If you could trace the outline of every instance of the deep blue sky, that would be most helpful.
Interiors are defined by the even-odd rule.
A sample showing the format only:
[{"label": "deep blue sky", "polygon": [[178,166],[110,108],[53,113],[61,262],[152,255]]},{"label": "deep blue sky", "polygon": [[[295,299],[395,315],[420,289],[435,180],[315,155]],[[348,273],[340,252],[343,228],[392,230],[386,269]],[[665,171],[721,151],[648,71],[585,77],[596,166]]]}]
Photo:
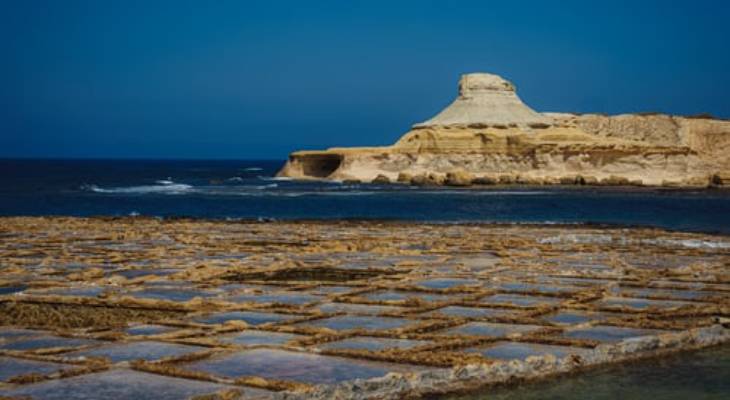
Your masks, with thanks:
[{"label": "deep blue sky", "polygon": [[478,71],[497,73],[514,82],[522,99],[539,111],[607,112],[658,111],[681,114],[705,112],[730,118],[730,1],[438,1],[168,1],[0,1],[0,157],[284,158],[290,150],[345,145],[375,145],[392,143],[414,123],[429,118],[453,99],[459,74]]}]

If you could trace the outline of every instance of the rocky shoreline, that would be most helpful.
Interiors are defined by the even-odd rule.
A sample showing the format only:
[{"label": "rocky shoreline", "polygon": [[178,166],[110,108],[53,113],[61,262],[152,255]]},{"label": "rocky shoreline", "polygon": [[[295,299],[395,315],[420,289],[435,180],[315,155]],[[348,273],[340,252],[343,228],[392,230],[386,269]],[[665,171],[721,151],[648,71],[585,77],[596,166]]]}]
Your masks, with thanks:
[{"label": "rocky shoreline", "polygon": [[314,179],[372,183],[403,183],[412,185],[461,186],[502,184],[697,187],[721,187],[730,185],[730,121],[714,119],[706,115],[683,117],[654,113],[608,116],[596,114],[538,113],[528,107],[517,97],[514,85],[498,76],[489,74],[467,74],[462,77],[459,86],[459,95],[453,103],[432,119],[416,125],[393,145],[384,147],[336,148],[320,151],[299,151],[293,153],[278,175],[298,179]]}]

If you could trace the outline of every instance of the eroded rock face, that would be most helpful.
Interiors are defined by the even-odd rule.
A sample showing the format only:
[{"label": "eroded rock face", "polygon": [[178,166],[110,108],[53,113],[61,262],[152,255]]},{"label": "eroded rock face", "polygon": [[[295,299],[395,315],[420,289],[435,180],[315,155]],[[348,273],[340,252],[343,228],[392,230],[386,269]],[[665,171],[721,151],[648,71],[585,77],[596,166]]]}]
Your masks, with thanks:
[{"label": "eroded rock face", "polygon": [[660,146],[678,146],[687,145],[686,141],[682,140],[679,123],[671,116],[662,114],[648,115],[627,114],[612,116],[596,114],[587,114],[581,115],[562,113],[545,113],[562,125],[576,126],[588,133],[602,137],[641,141]]},{"label": "eroded rock face", "polygon": [[470,186],[474,180],[474,176],[470,173],[463,170],[456,170],[447,173],[446,175],[445,184],[451,186]]},{"label": "eroded rock face", "polygon": [[523,103],[516,93],[515,85],[496,75],[483,73],[462,75],[459,85],[458,97],[448,107],[432,118],[424,122],[414,125],[414,128],[461,125],[466,126],[485,126],[498,125],[527,128],[531,126],[544,126],[553,123],[550,118],[536,112]]},{"label": "eroded rock face", "polygon": [[627,114],[612,116],[593,114],[585,114],[581,115],[560,113],[545,113],[559,124],[577,127],[590,134],[607,138],[613,138],[639,141],[657,146],[680,147],[687,147],[702,157],[720,165],[727,171],[730,164],[730,121],[720,120],[703,117],[685,117],[662,114]]},{"label": "eroded rock face", "polygon": [[334,148],[323,151],[294,152],[279,175],[302,179],[360,180],[367,183],[379,176],[386,177],[392,182],[465,186],[466,179],[448,178],[455,171],[471,177],[472,183],[493,182],[504,184],[545,184],[685,186],[725,186],[730,174],[730,121],[654,114],[632,114],[609,116],[595,114],[537,113],[520,100],[512,83],[493,74],[466,74],[459,81],[459,94],[452,104],[434,117],[416,125],[392,146],[364,148]]}]

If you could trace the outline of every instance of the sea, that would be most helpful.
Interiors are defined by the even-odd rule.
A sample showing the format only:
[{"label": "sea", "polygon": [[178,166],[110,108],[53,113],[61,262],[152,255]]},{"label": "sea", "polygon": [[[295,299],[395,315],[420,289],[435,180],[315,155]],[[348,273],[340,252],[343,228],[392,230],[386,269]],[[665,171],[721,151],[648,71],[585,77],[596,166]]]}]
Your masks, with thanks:
[{"label": "sea", "polygon": [[599,224],[660,227],[667,229],[730,234],[730,190],[703,190],[632,188],[493,186],[482,188],[439,188],[398,185],[350,184],[331,182],[304,182],[275,177],[276,173],[284,164],[283,160],[62,160],[0,159],[0,215],[17,216],[65,215],[70,216],[121,216],[192,217],[222,219],[296,220],[321,219],[362,219],[442,222],[489,222],[511,224],[533,223],[556,224]]}]

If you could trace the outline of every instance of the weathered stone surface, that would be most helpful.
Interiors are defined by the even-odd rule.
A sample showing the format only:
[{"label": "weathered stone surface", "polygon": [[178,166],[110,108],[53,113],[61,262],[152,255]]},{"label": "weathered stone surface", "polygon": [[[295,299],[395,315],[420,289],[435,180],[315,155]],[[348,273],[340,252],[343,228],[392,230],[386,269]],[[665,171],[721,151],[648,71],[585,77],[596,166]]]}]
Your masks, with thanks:
[{"label": "weathered stone surface", "polygon": [[414,177],[410,174],[401,172],[401,173],[398,174],[397,181],[400,182],[409,183],[413,178]]},{"label": "weathered stone surface", "polygon": [[472,180],[472,184],[477,185],[493,185],[497,183],[497,180],[491,177],[487,176],[483,176],[481,177],[477,177]]},{"label": "weathered stone surface", "polygon": [[429,183],[427,178],[426,175],[420,174],[412,177],[410,181],[410,184],[416,186],[421,186],[425,185]]},{"label": "weathered stone surface", "polygon": [[600,183],[601,185],[614,186],[628,186],[630,183],[629,179],[623,177],[612,175],[608,177],[601,180]]},{"label": "weathered stone surface", "polygon": [[726,173],[724,174],[715,174],[711,176],[710,181],[710,185],[714,187],[726,186],[730,186],[730,173]]},{"label": "weathered stone surface", "polygon": [[390,178],[382,174],[377,175],[372,181],[372,183],[379,184],[385,184],[390,183]]},{"label": "weathered stone surface", "polygon": [[526,127],[533,126],[537,128],[549,127],[552,122],[549,118],[529,108],[517,96],[515,86],[501,77],[496,75],[484,73],[475,73],[462,76],[459,82],[459,91],[457,99],[436,116],[422,123],[414,125],[414,127],[424,127],[458,125],[468,126],[475,129],[481,129],[496,125],[500,130],[510,126],[521,126]]},{"label": "weathered stone surface", "polygon": [[521,102],[511,83],[495,75],[485,74],[469,74],[462,77],[459,86],[459,96],[450,106],[433,118],[416,125],[391,147],[333,148],[323,151],[305,151],[293,153],[279,175],[302,179],[360,180],[369,182],[381,174],[391,181],[410,182],[417,185],[447,183],[446,174],[458,170],[475,176],[510,177],[498,180],[502,184],[538,182],[542,184],[576,184],[576,176],[584,177],[577,184],[633,185],[658,186],[666,183],[677,186],[728,186],[730,174],[730,121],[654,114],[630,114],[611,116],[593,114],[537,113]]},{"label": "weathered stone surface", "polygon": [[514,183],[514,179],[512,176],[508,175],[500,175],[498,179],[498,183],[503,184],[509,184]]},{"label": "weathered stone surface", "polygon": [[443,176],[431,173],[432,174],[422,174],[416,175],[412,177],[410,183],[416,186],[433,185],[432,186],[444,184],[445,179]]},{"label": "weathered stone surface", "polygon": [[451,171],[446,174],[445,184],[449,186],[470,186],[475,177],[471,174],[463,170],[457,170],[455,171]]}]

